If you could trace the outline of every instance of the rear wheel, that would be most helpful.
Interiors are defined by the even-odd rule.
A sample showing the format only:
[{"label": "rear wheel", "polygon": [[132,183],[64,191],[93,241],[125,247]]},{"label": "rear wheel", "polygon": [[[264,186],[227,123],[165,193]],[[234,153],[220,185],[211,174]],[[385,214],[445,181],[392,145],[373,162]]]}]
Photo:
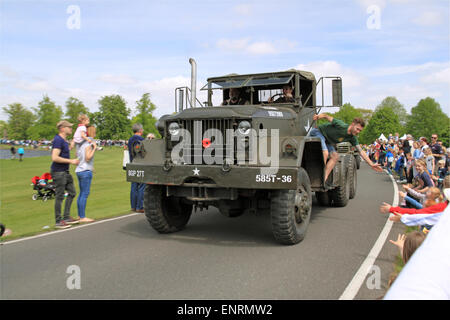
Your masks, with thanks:
[{"label": "rear wheel", "polygon": [[146,217],[151,226],[160,233],[170,233],[182,230],[186,225],[190,218],[192,211],[192,204],[183,203],[181,198],[171,196],[167,197],[162,186],[157,186],[147,185],[144,194],[144,208]]},{"label": "rear wheel", "polygon": [[306,172],[303,168],[299,168],[298,185],[297,190],[276,190],[271,195],[271,216],[272,230],[275,238],[279,243],[291,245],[298,243],[304,239],[310,219],[312,206],[312,198],[310,180]]},{"label": "rear wheel", "polygon": [[359,154],[357,155],[355,155],[355,159],[357,171],[358,170],[360,169],[361,159],[361,158]]},{"label": "rear wheel", "polygon": [[[332,204],[336,207],[344,207],[348,204],[351,186],[352,183],[349,178],[348,173],[349,171],[348,166],[344,166],[343,170],[345,171],[341,174],[341,176],[338,187],[329,191],[332,200]],[[350,160],[344,159],[344,161],[352,161]]]},{"label": "rear wheel", "polygon": [[355,197],[357,188],[357,164],[353,157],[349,157],[349,160],[347,164],[347,179],[350,180],[349,195],[349,199],[353,199]]}]

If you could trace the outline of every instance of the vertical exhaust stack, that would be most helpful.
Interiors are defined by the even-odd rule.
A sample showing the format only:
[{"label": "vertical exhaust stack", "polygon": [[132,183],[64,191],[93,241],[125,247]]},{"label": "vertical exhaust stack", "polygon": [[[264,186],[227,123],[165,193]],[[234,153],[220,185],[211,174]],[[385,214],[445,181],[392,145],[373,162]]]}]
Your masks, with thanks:
[{"label": "vertical exhaust stack", "polygon": [[197,65],[194,59],[190,57],[189,62],[191,65],[191,98],[190,105],[191,107],[195,107],[196,101],[196,87],[197,69]]}]

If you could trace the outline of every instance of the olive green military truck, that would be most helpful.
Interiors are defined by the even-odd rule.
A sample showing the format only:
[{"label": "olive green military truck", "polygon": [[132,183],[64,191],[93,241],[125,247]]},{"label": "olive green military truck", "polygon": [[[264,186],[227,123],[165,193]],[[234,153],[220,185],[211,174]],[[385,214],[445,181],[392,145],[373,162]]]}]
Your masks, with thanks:
[{"label": "olive green military truck", "polygon": [[[175,112],[158,119],[157,126],[162,138],[142,141],[132,148],[133,162],[126,165],[127,181],[146,184],[144,203],[145,215],[151,226],[160,233],[169,233],[179,231],[185,227],[193,211],[202,210],[215,205],[224,216],[237,217],[246,212],[270,212],[273,235],[278,242],[285,244],[296,244],[304,238],[310,221],[313,191],[320,206],[345,206],[356,194],[356,165],[354,156],[348,148],[338,149],[340,158],[331,175],[332,185],[327,187],[324,181],[324,162],[319,138],[307,136],[315,124],[312,118],[324,105],[324,81],[332,81],[332,106],[340,106],[342,102],[342,83],[340,77],[323,77],[317,81],[312,73],[298,70],[244,75],[233,74],[209,79],[204,87],[206,100],[202,105],[196,96],[196,62],[190,58],[192,72],[191,87],[175,88]],[[316,88],[322,88],[322,106],[316,105]],[[287,86],[291,88],[292,98],[283,99],[283,89]]]}]

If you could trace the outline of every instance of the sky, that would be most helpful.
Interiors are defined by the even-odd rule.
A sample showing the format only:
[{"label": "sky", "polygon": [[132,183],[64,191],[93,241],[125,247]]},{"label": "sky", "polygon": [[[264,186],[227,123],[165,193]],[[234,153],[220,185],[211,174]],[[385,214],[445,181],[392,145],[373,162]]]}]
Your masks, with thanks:
[{"label": "sky", "polygon": [[[174,111],[175,87],[190,86],[190,57],[197,61],[197,89],[202,88],[208,77],[221,76],[232,73],[244,74],[281,71],[293,68],[314,72],[317,79],[322,76],[341,76],[343,83],[343,101],[359,108],[374,109],[386,96],[395,96],[409,112],[421,99],[429,96],[435,99],[446,113],[450,115],[450,0],[329,0],[307,1],[300,0],[254,1],[160,0],[156,1],[90,0],[0,0],[0,108],[19,101],[31,110],[46,95],[62,107],[70,96],[78,98],[93,112],[98,110],[98,100],[104,95],[119,94],[127,101],[127,105],[133,112],[137,102],[147,91],[157,108],[154,114],[158,117]],[[205,91],[198,91],[199,100],[205,101]],[[7,120],[7,115],[0,109],[0,120]],[[326,100],[332,90],[325,89]]]}]

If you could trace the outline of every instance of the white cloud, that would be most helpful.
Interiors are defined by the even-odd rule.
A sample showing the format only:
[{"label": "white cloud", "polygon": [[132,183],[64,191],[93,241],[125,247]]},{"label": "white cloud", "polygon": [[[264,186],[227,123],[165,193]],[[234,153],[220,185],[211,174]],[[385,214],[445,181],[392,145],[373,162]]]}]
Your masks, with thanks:
[{"label": "white cloud", "polygon": [[440,70],[443,68],[450,66],[450,62],[426,62],[426,63],[415,65],[391,66],[392,67],[379,68],[369,71],[369,76],[386,76],[401,75],[411,73],[425,72],[429,73],[435,70]]},{"label": "white cloud", "polygon": [[122,85],[128,85],[136,83],[135,79],[128,75],[121,74],[119,75],[108,74],[104,74],[100,76],[99,75],[98,80],[108,83]]},{"label": "white cloud", "polygon": [[216,47],[221,50],[227,52],[238,53],[252,55],[270,55],[282,53],[287,52],[294,50],[297,46],[296,42],[284,39],[273,41],[254,41],[252,42],[250,38],[242,38],[240,39],[221,39],[216,42]]},{"label": "white cloud", "polygon": [[19,78],[19,73],[13,69],[8,66],[0,66],[0,74],[7,78]]},{"label": "white cloud", "polygon": [[[338,76],[342,77],[343,93],[344,102],[350,102],[354,107],[373,109],[387,96],[395,96],[405,107],[408,111],[417,104],[419,100],[429,96],[438,100],[444,111],[448,108],[449,101],[448,92],[450,81],[450,69],[449,62],[429,62],[418,65],[408,65],[391,68],[386,68],[362,70],[357,70],[350,68],[335,61],[317,61],[295,66],[295,69],[309,71],[315,74],[317,80],[323,76]],[[331,86],[330,81],[324,85],[325,105],[330,105],[331,97]],[[317,102],[321,106],[321,85],[316,92]]]},{"label": "white cloud", "polygon": [[361,86],[365,81],[365,76],[361,73],[353,69],[343,66],[337,62],[328,60],[329,61],[318,61],[305,64],[299,64],[293,68],[301,70],[309,71],[315,74],[317,81],[320,77],[327,76],[338,76],[342,77],[343,82],[343,86],[347,88],[356,88]]},{"label": "white cloud", "polygon": [[274,54],[278,52],[277,50],[272,43],[268,42],[254,42],[256,43],[252,43],[246,48],[246,52],[256,55],[265,54]]},{"label": "white cloud", "polygon": [[437,11],[426,11],[421,14],[421,15],[414,19],[413,20],[414,23],[420,26],[428,27],[435,26],[442,24],[443,20],[443,17],[441,13]]},{"label": "white cloud", "polygon": [[55,89],[55,87],[48,82],[43,80],[40,81],[30,82],[19,81],[15,86],[20,89],[22,89],[28,91],[36,91],[47,92],[51,91]]},{"label": "white cloud", "polygon": [[434,72],[421,78],[421,81],[425,83],[436,84],[445,84],[450,85],[450,67],[447,67],[446,69],[440,70]]},{"label": "white cloud", "polygon": [[357,4],[358,3],[365,9],[371,6],[375,6],[373,5],[380,7],[380,9],[383,9],[386,5],[386,0],[356,0]]},{"label": "white cloud", "polygon": [[250,14],[251,12],[251,8],[252,8],[250,4],[240,4],[233,7],[233,11],[238,14],[241,15],[246,16]]}]

